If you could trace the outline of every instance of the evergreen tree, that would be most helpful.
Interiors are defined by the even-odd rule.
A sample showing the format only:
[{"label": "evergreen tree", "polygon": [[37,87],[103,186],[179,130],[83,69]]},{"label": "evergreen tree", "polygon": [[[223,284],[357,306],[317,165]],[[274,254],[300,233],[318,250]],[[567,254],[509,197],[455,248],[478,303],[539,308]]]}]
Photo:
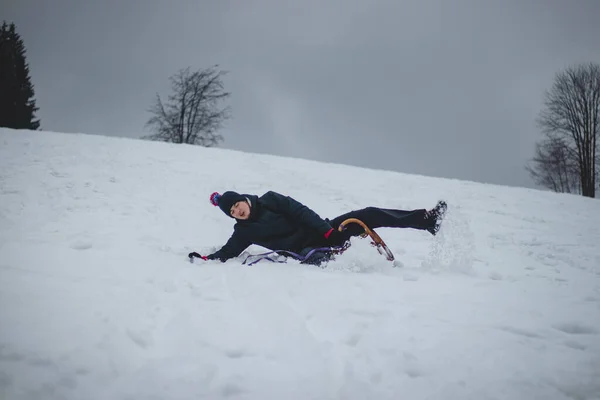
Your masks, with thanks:
[{"label": "evergreen tree", "polygon": [[15,23],[8,24],[4,21],[0,30],[0,127],[6,127],[16,129],[25,129],[38,130],[41,121],[35,119],[34,113],[38,110],[35,103],[33,86],[30,79],[28,65],[26,61],[24,43],[16,31]]}]

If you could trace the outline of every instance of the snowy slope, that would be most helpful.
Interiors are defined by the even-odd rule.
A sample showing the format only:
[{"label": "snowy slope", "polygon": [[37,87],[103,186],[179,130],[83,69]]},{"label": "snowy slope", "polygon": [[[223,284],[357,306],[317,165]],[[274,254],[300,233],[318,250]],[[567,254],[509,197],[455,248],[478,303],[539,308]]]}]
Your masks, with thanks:
[{"label": "snowy slope", "polygon": [[[0,132],[0,399],[427,399],[600,399],[600,202],[575,196],[396,173],[230,151],[98,136],[4,130]],[[378,229],[398,259],[396,265],[385,260],[363,239],[353,240],[351,249],[326,268],[264,262],[248,267],[239,260],[188,263],[185,255],[192,250],[205,254],[220,247],[230,235],[233,221],[207,202],[210,193],[229,189],[258,194],[273,190],[293,196],[326,218],[369,205],[405,209],[431,207],[441,197],[449,202],[448,216],[438,237],[414,230]],[[254,246],[247,250],[257,254],[265,250]]]}]

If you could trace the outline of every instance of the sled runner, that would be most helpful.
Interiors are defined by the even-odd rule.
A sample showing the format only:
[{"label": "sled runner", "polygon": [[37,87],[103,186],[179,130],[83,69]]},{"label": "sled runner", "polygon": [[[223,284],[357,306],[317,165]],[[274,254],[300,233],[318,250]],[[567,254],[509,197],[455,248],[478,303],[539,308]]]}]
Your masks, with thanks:
[{"label": "sled runner", "polygon": [[351,223],[355,223],[360,225],[364,229],[364,233],[359,236],[364,237],[362,238],[370,237],[372,240],[371,244],[376,247],[379,253],[385,256],[388,261],[394,261],[394,255],[380,236],[373,230],[368,227],[365,223],[360,220],[356,218],[350,218],[343,221],[340,225],[338,229],[340,232],[346,229],[346,226]]},{"label": "sled runner", "polygon": [[280,263],[286,263],[288,257],[298,260],[302,264],[320,265],[324,262],[332,260],[335,255],[343,254],[350,246],[350,242],[348,240],[343,246],[337,247],[324,247],[311,249],[307,254],[300,254],[285,250],[277,250],[259,254],[247,254],[242,264],[251,266],[263,260]]}]

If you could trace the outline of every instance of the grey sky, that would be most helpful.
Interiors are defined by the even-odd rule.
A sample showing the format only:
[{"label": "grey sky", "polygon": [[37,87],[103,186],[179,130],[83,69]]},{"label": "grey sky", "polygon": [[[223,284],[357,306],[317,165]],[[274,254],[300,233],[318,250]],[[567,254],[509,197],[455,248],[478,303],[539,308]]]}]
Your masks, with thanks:
[{"label": "grey sky", "polygon": [[540,136],[534,121],[542,107],[543,91],[550,88],[556,71],[578,62],[600,62],[600,0],[402,0],[205,1],[105,0],[101,1],[59,0],[5,0],[0,7],[0,18],[15,22],[26,46],[43,130],[137,137],[149,133],[144,127],[155,93],[169,95],[168,77],[184,67],[207,67],[216,63],[229,72],[224,80],[234,116],[220,133],[226,138],[220,147],[437,176],[516,186],[534,187],[523,166],[533,154],[534,143]]}]

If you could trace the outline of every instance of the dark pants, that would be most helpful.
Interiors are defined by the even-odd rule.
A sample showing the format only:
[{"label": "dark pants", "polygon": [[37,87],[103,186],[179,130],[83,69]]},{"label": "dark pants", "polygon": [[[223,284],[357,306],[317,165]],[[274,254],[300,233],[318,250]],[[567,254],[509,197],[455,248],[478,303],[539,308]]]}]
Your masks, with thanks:
[{"label": "dark pants", "polygon": [[[350,218],[357,218],[366,224],[369,228],[373,229],[382,227],[409,228],[423,230],[432,227],[433,221],[426,219],[426,209],[420,209],[408,211],[393,209],[385,209],[374,207],[368,207],[363,209],[348,212],[335,218],[329,222],[334,229],[337,229],[344,220]],[[363,228],[357,224],[348,224],[345,232],[350,236],[357,236],[363,233]]]},{"label": "dark pants", "polygon": [[[410,228],[420,230],[424,230],[433,226],[434,221],[426,218],[426,209],[421,209],[411,210],[385,209],[374,207],[368,207],[363,209],[351,211],[328,221],[333,228],[337,230],[340,224],[345,220],[349,218],[357,218],[366,224],[369,228],[374,229],[382,227],[401,228]],[[320,251],[313,254],[305,263],[318,265],[330,259],[332,254],[326,251]],[[353,236],[358,236],[365,232],[359,224],[352,223],[347,225],[342,234],[348,239]],[[305,255],[315,247],[330,246],[326,238],[318,239],[318,242],[302,250],[301,254]]]}]

